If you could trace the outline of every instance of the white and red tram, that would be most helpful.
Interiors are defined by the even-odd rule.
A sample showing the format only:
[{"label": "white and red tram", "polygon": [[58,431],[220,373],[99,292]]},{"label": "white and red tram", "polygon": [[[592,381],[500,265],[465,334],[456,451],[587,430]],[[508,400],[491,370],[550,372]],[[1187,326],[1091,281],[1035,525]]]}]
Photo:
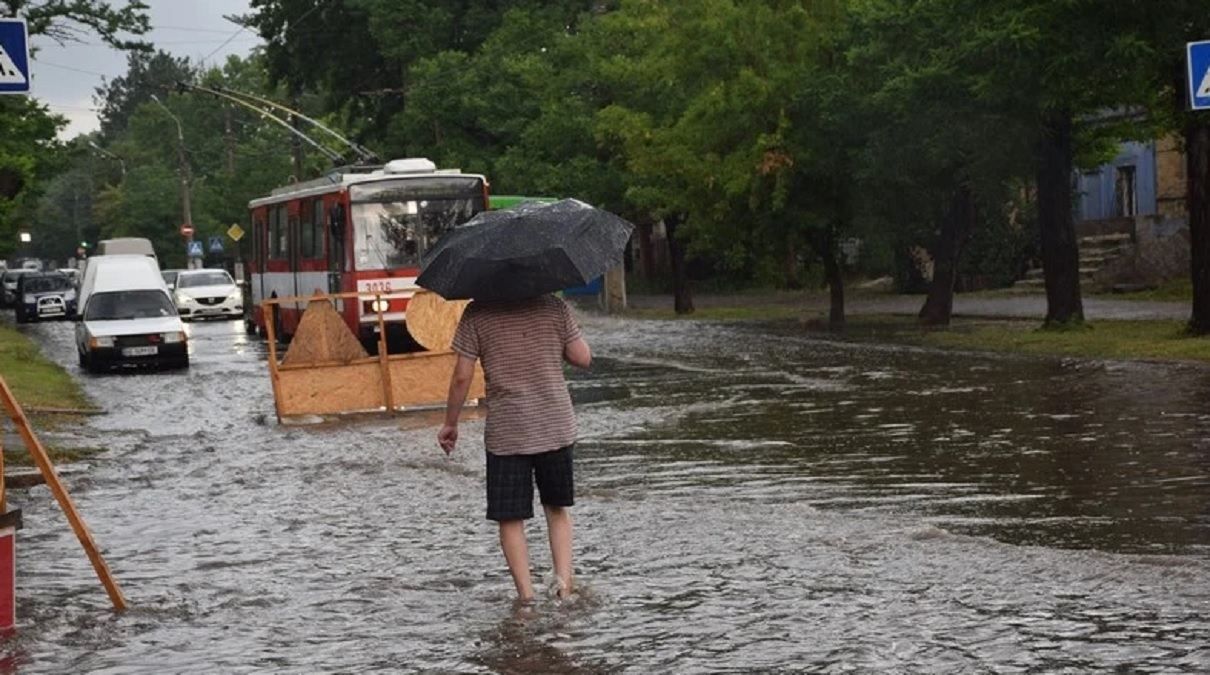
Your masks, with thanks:
[{"label": "white and red tram", "polygon": [[[484,176],[439,169],[426,158],[392,160],[380,168],[342,169],[316,180],[288,185],[249,203],[252,231],[252,259],[248,265],[253,307],[249,320],[264,334],[260,302],[268,298],[312,295],[317,292],[376,292],[388,296],[385,317],[390,329],[403,333],[407,304],[416,287],[421,256],[448,231],[489,207],[488,183]],[[367,343],[376,339],[377,316],[372,299],[337,301],[337,308],[354,334]],[[276,317],[278,335],[293,336],[305,305],[282,304]]]}]

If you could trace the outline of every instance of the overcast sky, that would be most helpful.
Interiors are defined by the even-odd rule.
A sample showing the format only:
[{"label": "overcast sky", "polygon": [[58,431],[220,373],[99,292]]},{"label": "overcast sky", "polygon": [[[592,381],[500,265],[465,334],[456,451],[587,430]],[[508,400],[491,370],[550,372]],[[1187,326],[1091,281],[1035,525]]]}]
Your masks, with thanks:
[{"label": "overcast sky", "polygon": [[[126,54],[105,46],[95,37],[89,36],[86,43],[61,45],[40,35],[31,41],[36,50],[31,66],[33,95],[48,104],[54,112],[66,117],[70,123],[60,134],[64,139],[95,130],[100,126],[95,111],[94,92],[104,78],[111,79],[124,74],[126,69]],[[144,0],[150,7],[149,13],[152,30],[142,38],[166,51],[210,64],[219,63],[229,54],[244,55],[261,42],[252,31],[239,31],[239,27],[224,19],[224,15],[243,14],[249,11],[249,0]],[[110,0],[115,7],[124,4],[123,0]]]}]

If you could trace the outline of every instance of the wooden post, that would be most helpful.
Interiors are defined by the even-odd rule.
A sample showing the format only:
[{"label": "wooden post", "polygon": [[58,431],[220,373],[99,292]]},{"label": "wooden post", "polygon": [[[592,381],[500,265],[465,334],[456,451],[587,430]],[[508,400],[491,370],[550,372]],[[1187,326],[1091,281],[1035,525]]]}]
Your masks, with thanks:
[{"label": "wooden post", "polygon": [[377,323],[379,330],[379,359],[384,400],[387,411],[392,413],[395,409],[391,376],[384,315],[382,310],[384,306],[381,294],[376,294],[374,305],[377,315]]},{"label": "wooden post", "polygon": [[605,272],[603,283],[603,289],[605,312],[612,314],[620,313],[626,310],[627,304],[624,265],[619,265]]},{"label": "wooden post", "polygon": [[268,358],[272,388],[274,393],[275,411],[278,423],[282,422],[280,388],[277,357],[275,325],[273,318],[273,305],[267,300],[262,303],[262,313],[265,326],[269,352]]},{"label": "wooden post", "polygon": [[120,612],[125,610],[127,606],[124,596],[113,577],[92,536],[57,474],[44,447],[33,433],[25,413],[2,377],[0,377],[0,395],[7,410],[35,463],[66,516],[72,528],[90,560],[116,611]]},{"label": "wooden post", "polygon": [[4,471],[3,434],[5,430],[0,425],[0,515],[7,513],[6,490],[6,485]]}]

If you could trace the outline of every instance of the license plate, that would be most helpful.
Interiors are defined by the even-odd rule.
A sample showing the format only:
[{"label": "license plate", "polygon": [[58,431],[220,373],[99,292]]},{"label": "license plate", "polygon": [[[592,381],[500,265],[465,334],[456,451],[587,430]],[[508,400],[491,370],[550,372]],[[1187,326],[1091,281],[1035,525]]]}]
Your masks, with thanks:
[{"label": "license plate", "polygon": [[127,357],[150,356],[155,355],[159,352],[157,346],[143,346],[141,347],[131,347],[122,349],[122,355]]}]

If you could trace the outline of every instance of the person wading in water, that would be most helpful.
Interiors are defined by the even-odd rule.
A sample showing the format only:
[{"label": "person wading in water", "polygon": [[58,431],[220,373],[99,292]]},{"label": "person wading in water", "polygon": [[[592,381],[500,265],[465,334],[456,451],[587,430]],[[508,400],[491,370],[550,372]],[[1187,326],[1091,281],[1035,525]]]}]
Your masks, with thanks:
[{"label": "person wading in water", "polygon": [[574,503],[573,450],[577,432],[571,397],[563,375],[563,361],[586,370],[591,365],[591,352],[568,305],[552,294],[524,300],[470,303],[457,326],[452,348],[459,356],[450,383],[444,424],[438,434],[438,443],[447,454],[453,452],[458,439],[458,420],[473,376],[476,360],[481,361],[486,381],[487,418],[485,426],[487,518],[499,523],[500,543],[520,600],[528,603],[534,597],[525,532],[525,520],[533,517],[534,486],[536,482],[546,518],[558,596],[565,599],[573,592],[571,507]]}]

